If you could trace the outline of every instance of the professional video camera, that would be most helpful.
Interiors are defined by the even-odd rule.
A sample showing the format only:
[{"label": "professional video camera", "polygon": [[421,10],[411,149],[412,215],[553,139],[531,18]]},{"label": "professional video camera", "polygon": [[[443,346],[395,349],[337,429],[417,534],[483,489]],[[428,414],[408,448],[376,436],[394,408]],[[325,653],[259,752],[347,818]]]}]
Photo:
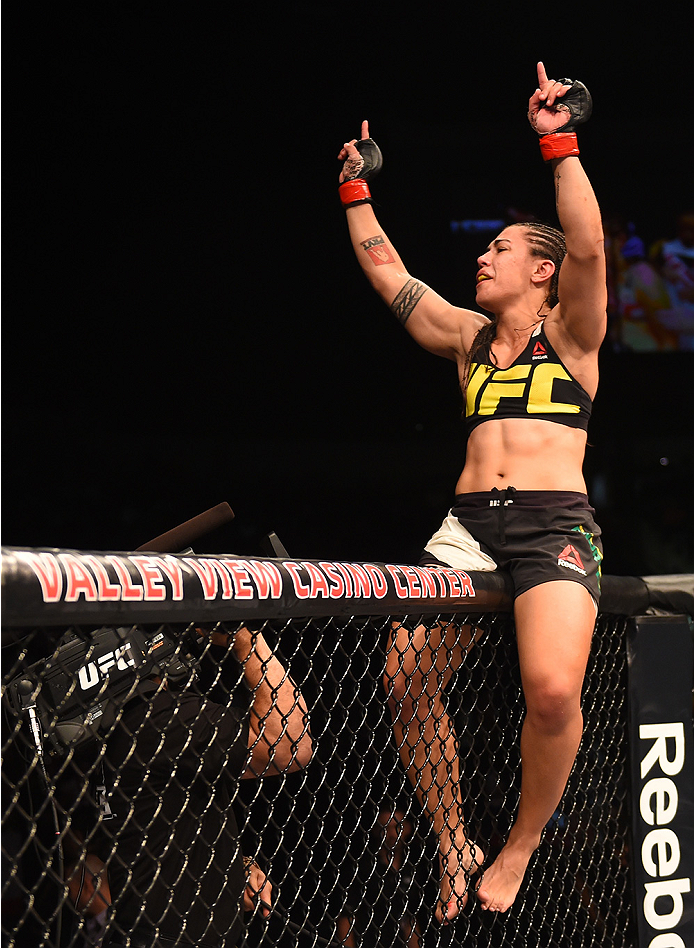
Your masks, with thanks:
[{"label": "professional video camera", "polygon": [[[102,627],[86,635],[68,634],[51,657],[27,668],[8,685],[3,697],[15,713],[28,716],[33,738],[39,754],[43,755],[43,742],[47,740],[50,755],[63,754],[70,748],[109,734],[119,709],[132,698],[155,691],[158,687],[152,680],[156,675],[174,684],[190,676],[195,654],[196,634],[187,634],[178,641],[160,629],[152,633],[135,627]],[[157,552],[193,552],[189,544],[235,517],[228,503],[223,502],[138,547],[136,551]]]},{"label": "professional video camera", "polygon": [[190,676],[195,662],[193,655],[193,636],[186,635],[178,641],[161,629],[151,632],[135,627],[102,627],[86,635],[69,633],[50,657],[27,668],[7,685],[5,697],[11,709],[19,715],[29,714],[37,743],[46,742],[50,755],[65,754],[68,749],[97,738],[107,736],[124,704],[138,696],[153,692],[159,687],[152,679],[157,676],[174,684]]}]

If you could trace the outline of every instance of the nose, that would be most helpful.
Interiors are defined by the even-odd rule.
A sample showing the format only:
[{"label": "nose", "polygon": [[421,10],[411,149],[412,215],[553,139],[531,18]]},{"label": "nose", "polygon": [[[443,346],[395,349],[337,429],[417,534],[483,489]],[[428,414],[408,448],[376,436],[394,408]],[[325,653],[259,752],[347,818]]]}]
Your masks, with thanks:
[{"label": "nose", "polygon": [[489,251],[486,251],[476,259],[479,267],[483,267],[489,264],[490,260],[490,256]]}]

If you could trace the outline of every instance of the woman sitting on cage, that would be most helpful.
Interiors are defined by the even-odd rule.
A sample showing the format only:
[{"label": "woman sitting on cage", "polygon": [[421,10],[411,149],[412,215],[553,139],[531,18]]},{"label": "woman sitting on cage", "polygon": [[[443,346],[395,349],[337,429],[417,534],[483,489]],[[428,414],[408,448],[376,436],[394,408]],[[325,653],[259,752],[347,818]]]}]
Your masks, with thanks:
[{"label": "woman sitting on cage", "polygon": [[[581,691],[596,617],[602,554],[599,529],[594,522],[582,472],[590,413],[598,382],[598,351],[605,334],[607,297],[601,213],[580,159],[574,127],[590,115],[591,99],[584,85],[570,80],[550,81],[541,62],[537,65],[538,87],[530,98],[528,115],[553,174],[560,230],[537,223],[507,225],[477,258],[476,302],[489,315],[453,306],[409,273],[375,217],[367,181],[380,167],[380,154],[363,123],[361,140],[346,142],[338,157],[344,161],[340,189],[353,247],[367,278],[411,336],[428,351],[456,362],[465,405],[468,434],[466,458],[451,510],[426,547],[421,562],[471,570],[506,569],[514,582],[514,613],[526,713],[521,736],[522,778],[518,813],[505,845],[478,882],[477,896],[483,909],[505,912],[514,903],[529,862],[563,794],[582,735]],[[484,857],[464,829],[455,729],[444,705],[443,692],[471,643],[471,630],[463,635],[453,626],[394,630],[385,678],[401,760],[438,837],[441,878],[437,919],[448,923],[467,903],[471,875],[479,870]],[[506,147],[501,127],[491,142],[497,151]]]}]

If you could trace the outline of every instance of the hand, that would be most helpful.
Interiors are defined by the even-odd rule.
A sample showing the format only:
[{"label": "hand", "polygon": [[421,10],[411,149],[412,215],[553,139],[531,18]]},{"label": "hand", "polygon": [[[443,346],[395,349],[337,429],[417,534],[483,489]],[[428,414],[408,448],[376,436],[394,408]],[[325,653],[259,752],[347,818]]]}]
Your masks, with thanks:
[{"label": "hand", "polygon": [[263,916],[267,918],[270,914],[272,901],[272,886],[263,871],[256,862],[253,862],[247,872],[246,883],[246,887],[244,891],[243,902],[245,911],[251,911],[255,908],[258,901],[264,904],[261,909]]},{"label": "hand", "polygon": [[538,134],[543,135],[558,131],[571,120],[571,112],[567,105],[559,101],[571,87],[571,85],[548,79],[544,64],[540,61],[537,65],[538,87],[529,100],[528,113],[528,118],[531,124]]},{"label": "hand", "polygon": [[[338,155],[338,160],[344,160],[345,163],[339,177],[339,184],[357,178],[362,170],[364,165],[364,159],[356,147],[357,138],[350,141],[344,144]],[[369,139],[369,134],[368,121],[362,121],[361,132],[361,140]]]},{"label": "hand", "polygon": [[227,632],[220,632],[213,628],[213,629],[200,626],[195,626],[195,631],[199,637],[198,642],[202,639],[207,639],[210,643],[210,644],[226,648],[229,644],[231,637]]}]

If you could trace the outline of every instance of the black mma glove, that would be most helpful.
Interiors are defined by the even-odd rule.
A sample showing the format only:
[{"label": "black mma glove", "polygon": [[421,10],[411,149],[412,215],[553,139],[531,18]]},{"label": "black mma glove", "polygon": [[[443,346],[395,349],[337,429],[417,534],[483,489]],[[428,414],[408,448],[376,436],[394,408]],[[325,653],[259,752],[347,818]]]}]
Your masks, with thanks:
[{"label": "black mma glove", "polygon": [[[540,144],[541,152],[545,161],[549,161],[556,158],[579,154],[576,134],[573,129],[589,119],[592,112],[592,98],[587,88],[582,82],[565,79],[559,80],[561,84],[570,86],[555,106],[557,111],[569,113],[568,121],[564,125],[552,132],[546,133],[541,133]],[[530,116],[531,124],[534,117]]]},{"label": "black mma glove", "polygon": [[374,140],[370,138],[357,141],[355,145],[360,157],[348,158],[345,162],[343,169],[343,181],[338,188],[342,205],[346,208],[365,203],[372,203],[371,196],[367,181],[375,176],[381,169],[383,161],[381,152]]}]

